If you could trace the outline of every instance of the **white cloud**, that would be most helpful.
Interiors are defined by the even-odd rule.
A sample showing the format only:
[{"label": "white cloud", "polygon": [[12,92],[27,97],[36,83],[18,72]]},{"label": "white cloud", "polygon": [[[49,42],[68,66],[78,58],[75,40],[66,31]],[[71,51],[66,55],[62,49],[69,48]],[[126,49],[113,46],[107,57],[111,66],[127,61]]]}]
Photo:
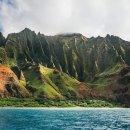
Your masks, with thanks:
[{"label": "white cloud", "polygon": [[[4,35],[6,35],[13,32],[18,32],[27,27],[37,32],[39,31],[42,33],[49,35],[58,34],[56,33],[77,32],[82,33],[88,37],[93,36],[97,36],[99,35],[104,36],[109,33],[110,34],[116,35],[121,37],[127,40],[130,40],[130,7],[129,9],[130,4],[130,0],[2,0],[4,1],[0,3],[0,26],[2,27],[4,31]],[[9,4],[9,1],[12,1],[12,4]]]}]

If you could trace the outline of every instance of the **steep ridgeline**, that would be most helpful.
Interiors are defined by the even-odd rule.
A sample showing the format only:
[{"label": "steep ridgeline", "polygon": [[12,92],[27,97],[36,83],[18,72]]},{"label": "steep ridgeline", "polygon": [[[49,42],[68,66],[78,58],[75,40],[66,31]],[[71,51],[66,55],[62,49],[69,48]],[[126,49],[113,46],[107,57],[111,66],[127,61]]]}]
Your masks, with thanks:
[{"label": "steep ridgeline", "polygon": [[123,64],[127,64],[130,65],[130,59],[129,61],[130,53],[130,43],[119,38],[119,37],[107,35],[105,38],[101,37],[93,38],[95,37],[89,38],[87,38],[81,34],[73,33],[75,34],[67,34],[51,36],[46,36],[40,33],[36,34],[35,32],[30,30],[26,28],[22,32],[18,33],[9,34],[6,40],[5,47],[8,57],[16,63],[21,68],[23,68],[25,64],[29,63],[36,64],[40,63],[41,64],[47,67],[51,68],[55,68],[66,73],[67,73],[81,81],[90,81],[94,78],[95,74],[102,72],[106,69],[115,65],[119,63]]},{"label": "steep ridgeline", "polygon": [[110,101],[119,102],[126,105],[126,106],[130,106],[129,100],[130,100],[130,47],[130,42],[125,41],[118,37],[114,36],[107,35],[106,37],[87,38],[81,34],[77,33],[69,34],[64,34],[52,36],[46,36],[40,33],[36,34],[35,32],[30,30],[26,28],[22,31],[18,33],[13,33],[8,35],[6,40],[0,32],[0,81],[0,97],[27,97],[49,99],[55,99],[59,100],[69,99],[92,98],[109,100]]},{"label": "steep ridgeline", "polygon": [[2,33],[0,31],[0,46],[4,46],[5,42],[6,42],[4,37]]}]

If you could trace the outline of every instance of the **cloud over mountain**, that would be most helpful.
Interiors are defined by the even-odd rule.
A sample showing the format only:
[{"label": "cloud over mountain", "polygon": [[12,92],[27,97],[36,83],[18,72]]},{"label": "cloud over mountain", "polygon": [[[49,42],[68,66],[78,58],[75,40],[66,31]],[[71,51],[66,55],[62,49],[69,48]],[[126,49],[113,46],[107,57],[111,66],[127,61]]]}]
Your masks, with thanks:
[{"label": "cloud over mountain", "polygon": [[130,7],[129,9],[130,1],[128,0],[75,0],[21,0],[0,0],[0,30],[6,35],[9,33],[14,32],[18,32],[24,28],[27,27],[31,28],[33,30],[40,31],[48,35],[51,35],[59,33],[74,32],[78,32],[90,37],[91,36],[95,36],[99,35],[103,36],[107,34],[112,34],[117,35],[127,40],[130,40],[129,33],[130,35]]}]

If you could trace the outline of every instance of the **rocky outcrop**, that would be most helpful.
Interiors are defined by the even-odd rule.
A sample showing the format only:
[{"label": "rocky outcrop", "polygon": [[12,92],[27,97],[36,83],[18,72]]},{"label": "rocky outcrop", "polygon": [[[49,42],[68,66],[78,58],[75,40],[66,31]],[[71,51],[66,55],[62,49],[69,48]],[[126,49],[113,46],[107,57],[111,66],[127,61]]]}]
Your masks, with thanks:
[{"label": "rocky outcrop", "polygon": [[29,97],[29,93],[26,88],[22,85],[13,71],[9,68],[5,66],[0,66],[0,97],[4,98],[5,97]]}]

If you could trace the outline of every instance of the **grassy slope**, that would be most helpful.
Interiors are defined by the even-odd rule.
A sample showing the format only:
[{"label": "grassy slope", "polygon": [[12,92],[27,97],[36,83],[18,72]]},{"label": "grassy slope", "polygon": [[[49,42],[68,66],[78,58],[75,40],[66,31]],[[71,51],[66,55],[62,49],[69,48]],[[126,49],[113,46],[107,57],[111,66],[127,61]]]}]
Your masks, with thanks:
[{"label": "grassy slope", "polygon": [[115,83],[116,81],[117,80],[113,80],[111,76],[111,75],[118,74],[121,70],[123,67],[123,65],[119,64],[116,65],[107,69],[101,73],[97,74],[95,77],[97,77],[97,80],[95,80],[90,83],[88,83],[89,86],[93,88],[98,87],[105,87]]},{"label": "grassy slope", "polygon": [[78,94],[77,91],[77,87],[80,82],[79,82],[75,79],[62,72],[60,72],[56,70],[47,68],[41,65],[37,66],[31,66],[23,70],[25,77],[27,81],[28,90],[29,88],[31,92],[32,91],[33,96],[36,97],[40,97],[48,99],[62,99],[66,98],[63,96],[70,97],[76,96],[77,98]]}]

